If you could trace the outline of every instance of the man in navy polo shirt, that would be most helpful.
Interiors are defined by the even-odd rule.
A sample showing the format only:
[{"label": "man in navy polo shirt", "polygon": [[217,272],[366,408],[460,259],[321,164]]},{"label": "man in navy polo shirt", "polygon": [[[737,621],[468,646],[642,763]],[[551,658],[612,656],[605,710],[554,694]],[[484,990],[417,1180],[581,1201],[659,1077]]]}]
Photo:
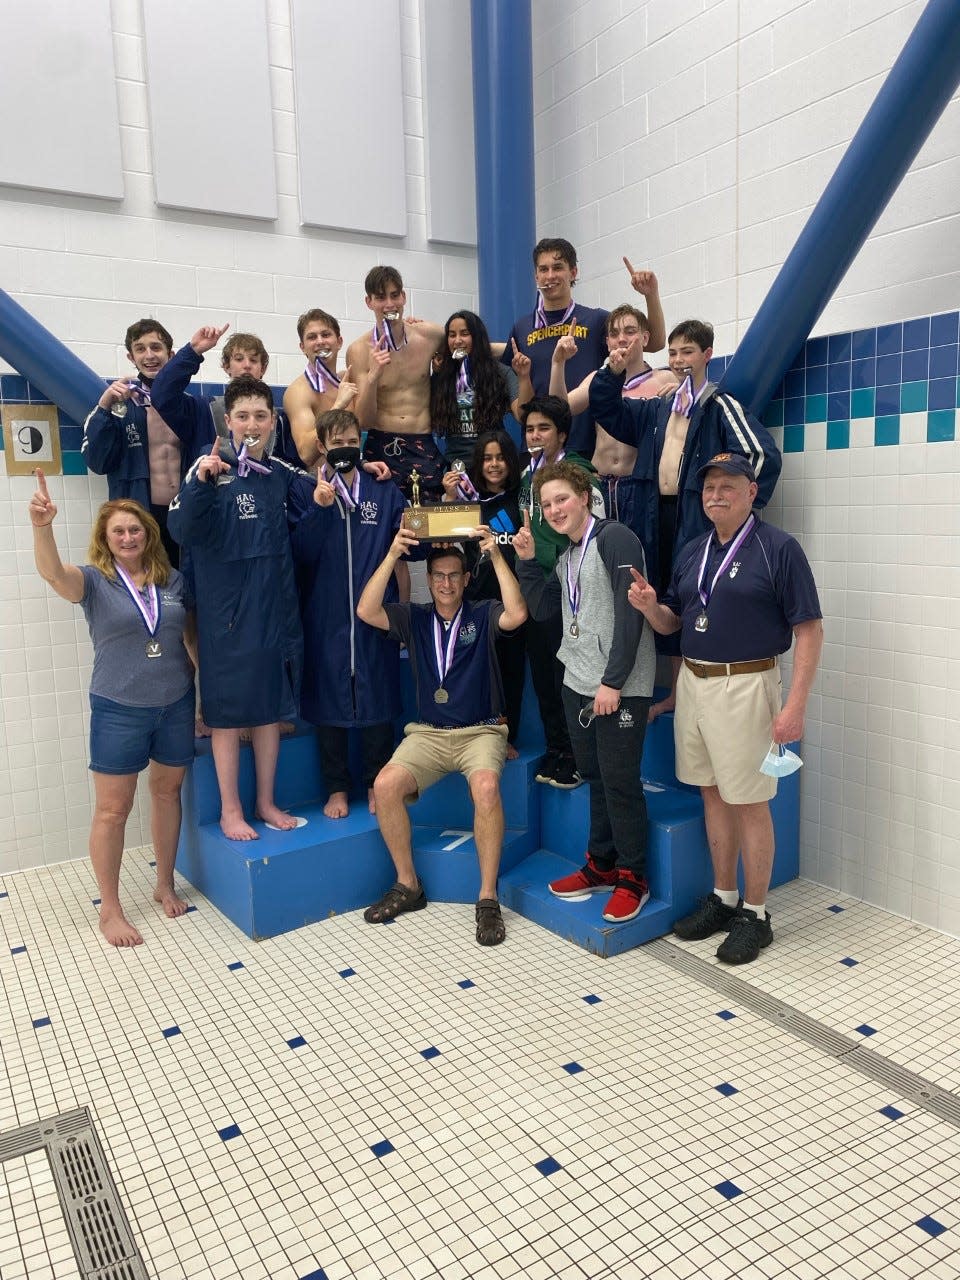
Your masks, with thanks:
[{"label": "man in navy polo shirt", "polygon": [[[802,737],[806,706],[822,648],[822,614],[810,566],[798,542],[783,531],[760,522],[752,510],[759,490],[751,463],[742,453],[722,452],[697,471],[703,482],[702,505],[713,531],[688,543],[678,556],[672,580],[659,604],[655,589],[636,572],[627,597],[661,635],[680,631],[683,660],[678,686],[675,730],[677,778],[701,788],[716,887],[693,914],[675,923],[674,932],[684,940],[702,939],[720,931],[729,931],[716,953],[720,960],[735,964],[753,961],[773,939],[766,902],[774,854],[774,835],[768,802],[776,794],[776,778],[759,771],[771,744],[788,743]],[[788,651],[796,638],[792,685],[782,710],[778,655]],[[741,902],[737,890],[738,853],[744,863],[745,897]]]},{"label": "man in navy polo shirt", "polygon": [[424,890],[414,868],[410,822],[405,806],[448,773],[459,772],[466,777],[475,809],[474,834],[482,882],[475,913],[477,942],[493,946],[506,938],[497,895],[497,877],[505,825],[498,780],[506,757],[507,727],[495,641],[500,634],[517,630],[528,616],[517,580],[509,569],[491,530],[484,525],[476,530],[481,552],[491,558],[503,600],[467,601],[463,595],[469,579],[464,554],[458,546],[434,545],[426,559],[432,604],[383,603],[386,590],[400,559],[419,544],[412,532],[401,525],[386,556],[362,592],[356,611],[360,620],[383,631],[409,651],[417,719],[406,726],[404,739],[373,783],[378,824],[395,866],[397,879],[393,887],[363,914],[368,923],[380,923],[427,905]]}]

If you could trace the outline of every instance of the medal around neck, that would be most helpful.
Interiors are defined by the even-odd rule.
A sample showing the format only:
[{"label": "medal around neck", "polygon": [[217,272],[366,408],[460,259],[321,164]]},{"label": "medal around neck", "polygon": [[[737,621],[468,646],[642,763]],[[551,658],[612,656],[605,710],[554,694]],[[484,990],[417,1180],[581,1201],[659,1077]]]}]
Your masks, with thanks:
[{"label": "medal around neck", "polygon": [[762,762],[759,769],[761,773],[774,778],[786,777],[795,772],[803,766],[803,761],[798,755],[781,744],[772,743],[769,750]]}]

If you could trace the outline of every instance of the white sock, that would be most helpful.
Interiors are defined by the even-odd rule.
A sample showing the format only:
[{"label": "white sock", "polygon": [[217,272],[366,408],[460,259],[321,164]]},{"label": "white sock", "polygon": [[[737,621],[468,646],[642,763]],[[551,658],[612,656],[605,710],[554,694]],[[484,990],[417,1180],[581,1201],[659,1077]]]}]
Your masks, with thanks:
[{"label": "white sock", "polygon": [[766,908],[765,903],[757,905],[744,902],[744,909],[755,912],[759,922],[764,922],[766,917]]},{"label": "white sock", "polygon": [[737,908],[740,900],[738,891],[736,889],[730,890],[723,890],[715,887],[713,892],[725,906]]}]

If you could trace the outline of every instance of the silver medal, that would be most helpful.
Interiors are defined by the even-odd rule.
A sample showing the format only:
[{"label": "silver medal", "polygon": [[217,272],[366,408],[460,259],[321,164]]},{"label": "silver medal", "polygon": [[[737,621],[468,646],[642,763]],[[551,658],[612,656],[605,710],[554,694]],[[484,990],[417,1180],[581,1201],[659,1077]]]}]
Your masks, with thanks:
[{"label": "silver medal", "polygon": [[159,641],[152,639],[147,643],[145,652],[147,658],[159,658],[162,654],[162,649]]},{"label": "silver medal", "polygon": [[571,636],[575,638],[579,637],[580,631],[578,622],[575,617],[570,625],[569,630]]},{"label": "silver medal", "polygon": [[706,612],[701,612],[697,617],[695,621],[695,629],[698,633],[702,633],[706,631],[708,627],[708,618]]},{"label": "silver medal", "polygon": [[434,701],[438,704],[446,704],[449,700],[449,694],[444,688],[440,687],[434,692]]}]

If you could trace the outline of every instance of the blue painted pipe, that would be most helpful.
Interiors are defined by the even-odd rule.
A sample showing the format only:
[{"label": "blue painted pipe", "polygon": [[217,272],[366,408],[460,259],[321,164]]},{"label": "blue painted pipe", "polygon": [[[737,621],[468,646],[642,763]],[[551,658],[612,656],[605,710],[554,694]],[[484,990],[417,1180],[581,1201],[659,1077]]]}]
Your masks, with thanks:
[{"label": "blue painted pipe", "polygon": [[103,392],[105,382],[4,291],[0,289],[0,356],[76,423],[80,425]]},{"label": "blue painted pipe", "polygon": [[722,378],[720,385],[755,413],[761,412],[870,232],[960,82],[960,23],[957,0],[930,0],[747,331]]},{"label": "blue painted pipe", "polygon": [[471,10],[479,293],[479,309],[493,338],[505,338],[517,317],[532,309],[535,293],[531,253],[535,240],[535,187],[532,76],[532,33],[530,0],[472,0]]}]

